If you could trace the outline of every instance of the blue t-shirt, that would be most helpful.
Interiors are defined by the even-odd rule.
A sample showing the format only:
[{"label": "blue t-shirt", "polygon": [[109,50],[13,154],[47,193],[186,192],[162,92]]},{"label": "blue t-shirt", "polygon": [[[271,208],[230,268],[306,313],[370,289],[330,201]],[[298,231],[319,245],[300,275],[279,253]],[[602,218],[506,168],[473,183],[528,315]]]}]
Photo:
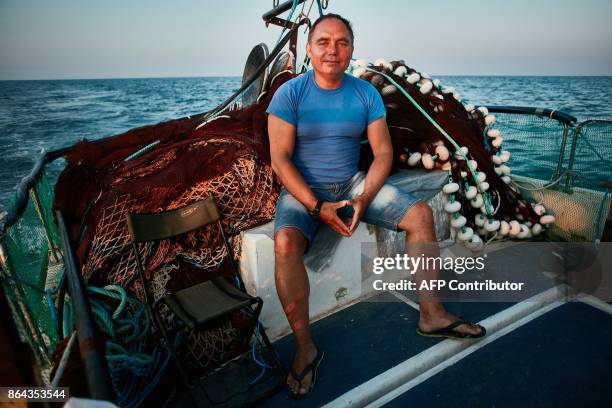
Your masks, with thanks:
[{"label": "blue t-shirt", "polygon": [[341,87],[331,90],[322,89],[314,82],[314,74],[312,70],[286,82],[275,93],[266,111],[293,125],[296,129],[296,138],[292,161],[309,185],[340,183],[347,181],[357,172],[360,149],[360,137],[367,126],[385,114],[385,108],[379,93],[370,83],[345,73]]}]

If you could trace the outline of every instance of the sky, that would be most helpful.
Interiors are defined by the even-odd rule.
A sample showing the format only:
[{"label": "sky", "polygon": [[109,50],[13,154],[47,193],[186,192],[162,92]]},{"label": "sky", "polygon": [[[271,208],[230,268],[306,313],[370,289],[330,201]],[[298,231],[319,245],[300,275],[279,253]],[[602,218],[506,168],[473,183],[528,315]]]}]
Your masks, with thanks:
[{"label": "sky", "polygon": [[[261,16],[272,7],[272,0],[236,0],[232,1],[176,0],[172,1],[152,0],[0,0],[0,80],[216,76],[241,76],[247,54],[256,43],[265,42],[272,48],[281,31],[277,26],[264,26]],[[329,0],[328,12],[340,13],[352,21],[356,37],[354,56],[372,61],[380,57],[390,60],[403,58],[409,66],[434,75],[612,75],[612,0],[431,0],[427,1],[395,0]],[[311,17],[319,15],[314,6]],[[298,41],[306,42],[303,34]]]}]

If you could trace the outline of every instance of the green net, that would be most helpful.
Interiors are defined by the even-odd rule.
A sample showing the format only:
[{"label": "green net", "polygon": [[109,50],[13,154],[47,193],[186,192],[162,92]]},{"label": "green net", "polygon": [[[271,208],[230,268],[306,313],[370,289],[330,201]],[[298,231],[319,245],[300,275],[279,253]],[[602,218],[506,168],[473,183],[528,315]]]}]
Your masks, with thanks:
[{"label": "green net", "polygon": [[569,186],[574,186],[605,191],[609,190],[612,186],[612,121],[585,121],[576,128],[575,136],[575,152],[569,175],[571,178]]},{"label": "green net", "polygon": [[608,194],[612,185],[612,120],[588,120],[573,127],[569,127],[551,118],[530,114],[498,113],[496,123],[504,138],[504,148],[511,152],[510,164],[515,181],[523,195],[544,205],[547,210],[556,216],[556,220],[549,233],[550,238],[568,241],[593,241],[599,239],[605,227],[606,219],[610,209],[612,196]]},{"label": "green net", "polygon": [[511,173],[548,181],[556,178],[561,170],[567,166],[567,159],[569,155],[570,144],[569,139],[570,129],[565,125],[552,118],[527,114],[494,113],[497,118],[496,127],[501,130],[504,141],[503,148],[511,153],[510,165],[512,169]]},{"label": "green net", "polygon": [[[39,365],[44,373],[51,364],[50,358],[59,340],[55,303],[56,293],[63,275],[63,264],[60,250],[59,235],[51,214],[53,193],[43,173],[31,191],[27,206],[23,214],[16,223],[7,229],[4,243],[7,253],[6,263],[3,268],[4,276],[2,286],[11,307],[21,337],[30,344]],[[9,210],[14,210],[15,204],[13,201],[9,206]]]}]

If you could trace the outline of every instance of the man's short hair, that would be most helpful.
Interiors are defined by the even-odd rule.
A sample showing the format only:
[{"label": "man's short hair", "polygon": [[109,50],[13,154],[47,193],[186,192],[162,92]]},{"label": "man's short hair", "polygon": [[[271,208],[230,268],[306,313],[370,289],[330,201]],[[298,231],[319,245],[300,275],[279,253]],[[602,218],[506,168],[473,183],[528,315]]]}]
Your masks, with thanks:
[{"label": "man's short hair", "polygon": [[336,19],[342,22],[346,27],[349,33],[350,39],[352,45],[354,42],[354,35],[352,27],[350,21],[343,17],[338,14],[330,13],[319,17],[312,26],[309,31],[308,36],[308,41],[310,42],[312,34],[319,23],[325,20],[332,19]]}]

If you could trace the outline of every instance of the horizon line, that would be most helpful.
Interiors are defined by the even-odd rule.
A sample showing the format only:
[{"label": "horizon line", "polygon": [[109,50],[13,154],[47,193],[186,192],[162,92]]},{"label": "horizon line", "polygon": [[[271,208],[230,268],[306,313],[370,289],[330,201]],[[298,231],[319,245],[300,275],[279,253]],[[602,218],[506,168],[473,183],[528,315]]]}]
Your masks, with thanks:
[{"label": "horizon line", "polygon": [[[9,79],[0,79],[0,82],[39,81],[60,81],[83,80],[117,80],[140,79],[184,79],[207,78],[241,78],[241,75],[202,75],[196,76],[187,75],[183,76],[133,76],[111,77],[83,77],[61,78],[31,78]],[[598,77],[603,78],[608,77],[612,77],[612,74],[429,74],[433,77]]]}]

